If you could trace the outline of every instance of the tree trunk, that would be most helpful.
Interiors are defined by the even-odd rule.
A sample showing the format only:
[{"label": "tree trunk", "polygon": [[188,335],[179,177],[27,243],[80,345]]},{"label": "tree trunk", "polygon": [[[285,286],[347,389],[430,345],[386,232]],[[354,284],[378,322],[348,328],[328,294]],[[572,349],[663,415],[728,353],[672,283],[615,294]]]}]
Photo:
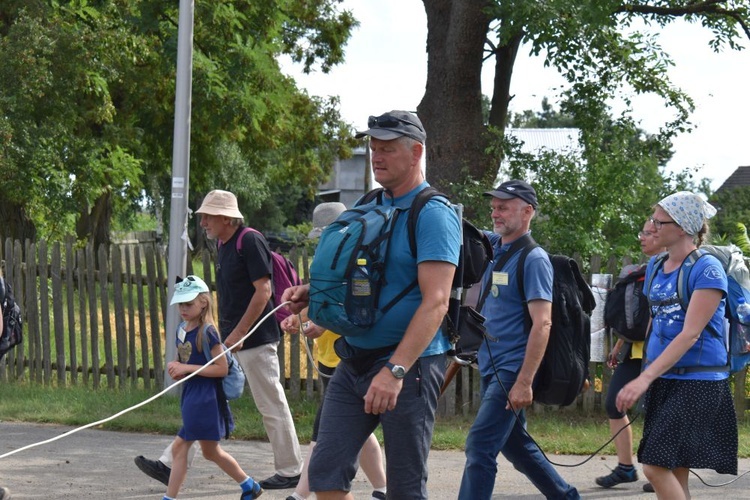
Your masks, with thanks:
[{"label": "tree trunk", "polygon": [[88,240],[93,241],[94,248],[98,248],[102,244],[109,245],[111,241],[110,234],[111,221],[113,211],[112,204],[111,193],[108,189],[97,199],[90,211],[83,210],[76,224],[76,232],[79,240]]},{"label": "tree trunk", "polygon": [[[27,239],[34,241],[36,237],[36,229],[34,224],[27,214],[23,205],[9,201],[7,198],[0,197],[0,228],[0,235],[3,239],[9,237],[15,240],[25,241]],[[4,244],[4,241],[0,240],[0,245]]]},{"label": "tree trunk", "polygon": [[495,76],[493,82],[494,86],[491,101],[491,107],[489,123],[503,134],[507,124],[509,103],[512,98],[509,93],[513,69],[520,44],[523,38],[523,32],[519,30],[516,34],[512,36],[507,44],[499,46],[494,50],[495,60]]},{"label": "tree trunk", "polygon": [[482,115],[481,73],[483,58],[483,50],[490,21],[485,9],[492,3],[485,0],[423,0],[426,12],[428,28],[427,43],[428,61],[426,91],[417,109],[427,133],[427,176],[430,183],[448,194],[452,194],[454,186],[469,178],[483,182],[492,181],[497,171],[497,160],[486,153],[488,137]]}]

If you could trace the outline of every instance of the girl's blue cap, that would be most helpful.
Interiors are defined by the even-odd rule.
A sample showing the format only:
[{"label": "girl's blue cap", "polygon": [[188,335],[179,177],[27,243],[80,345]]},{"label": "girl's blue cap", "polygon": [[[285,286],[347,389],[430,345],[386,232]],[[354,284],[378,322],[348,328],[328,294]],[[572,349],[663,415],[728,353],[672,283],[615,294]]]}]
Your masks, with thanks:
[{"label": "girl's blue cap", "polygon": [[170,303],[170,305],[181,303],[189,302],[195,299],[200,293],[209,292],[209,289],[205,282],[200,278],[193,275],[189,275],[184,279],[175,284],[174,289],[174,293]]}]

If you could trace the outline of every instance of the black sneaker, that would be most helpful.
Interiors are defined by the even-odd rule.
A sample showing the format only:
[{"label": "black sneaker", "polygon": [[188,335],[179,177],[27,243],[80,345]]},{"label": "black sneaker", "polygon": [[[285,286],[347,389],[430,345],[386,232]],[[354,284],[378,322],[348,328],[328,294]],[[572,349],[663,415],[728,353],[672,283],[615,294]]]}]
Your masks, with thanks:
[{"label": "black sneaker", "polygon": [[10,490],[9,489],[4,487],[0,487],[0,500],[10,500],[11,496]]},{"label": "black sneaker", "polygon": [[655,491],[653,486],[650,482],[646,482],[643,486],[643,491],[646,492],[651,493],[655,493]]},{"label": "black sneaker", "polygon": [[371,500],[386,500],[386,494],[382,492],[378,491],[373,491],[371,495]]},{"label": "black sneaker", "polygon": [[134,461],[137,467],[144,473],[150,477],[168,486],[171,470],[172,469],[160,461],[148,459],[142,456],[137,456]]},{"label": "black sneaker", "polygon": [[608,475],[596,478],[595,483],[604,488],[610,488],[622,483],[634,482],[638,480],[638,475],[635,468],[627,471],[618,466]]},{"label": "black sneaker", "polygon": [[259,482],[260,486],[265,490],[287,489],[296,487],[300,479],[300,475],[290,477],[286,477],[276,474],[266,479]]}]

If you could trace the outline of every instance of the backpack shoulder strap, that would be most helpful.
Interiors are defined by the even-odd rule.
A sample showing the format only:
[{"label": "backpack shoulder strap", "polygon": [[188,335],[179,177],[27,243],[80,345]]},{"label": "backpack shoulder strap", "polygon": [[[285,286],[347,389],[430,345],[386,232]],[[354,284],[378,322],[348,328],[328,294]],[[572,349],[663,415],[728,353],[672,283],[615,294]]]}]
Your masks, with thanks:
[{"label": "backpack shoulder strap", "polygon": [[441,197],[445,199],[445,203],[448,204],[448,196],[442,193],[432,186],[428,186],[417,194],[410,207],[409,214],[407,220],[407,229],[409,240],[409,244],[412,255],[416,257],[416,228],[419,215],[423,207],[434,197]]},{"label": "backpack shoulder strap", "polygon": [[[536,246],[536,243],[530,235],[526,234],[513,242],[509,248],[497,261],[493,267],[492,271],[498,271],[504,268],[505,265],[512,256],[518,251],[523,249],[524,253],[519,258],[520,265],[518,269],[523,270],[523,261],[525,261],[525,257],[526,249],[532,246]],[[475,310],[480,312],[482,308],[491,288],[491,283],[487,283],[483,290],[479,300],[478,300]],[[522,275],[521,279],[520,283],[522,283]]]},{"label": "backpack shoulder strap", "polygon": [[532,323],[525,294],[524,282],[525,268],[525,262],[528,255],[531,251],[539,246],[530,235],[527,235],[530,241],[523,249],[518,259],[517,276],[517,285],[521,300],[524,313],[525,332],[530,333]]},{"label": "backpack shoulder strap", "polygon": [[385,190],[381,187],[382,188],[376,188],[370,191],[361,197],[355,204],[355,206],[359,206],[367,204],[371,202],[377,198],[378,200],[378,204],[382,204],[382,195]]},{"label": "backpack shoulder strap", "polygon": [[664,253],[656,257],[654,264],[652,268],[652,272],[647,281],[644,281],[643,293],[651,304],[650,297],[650,291],[654,278],[658,272],[659,269],[662,268],[665,262],[668,257],[668,253]]},{"label": "backpack shoulder strap", "polygon": [[[254,231],[260,234],[259,231],[249,227],[243,227],[238,235],[235,243],[237,252],[241,254],[242,244],[242,240],[245,234],[251,231]],[[222,243],[219,239],[217,246],[220,248],[224,245]]]}]

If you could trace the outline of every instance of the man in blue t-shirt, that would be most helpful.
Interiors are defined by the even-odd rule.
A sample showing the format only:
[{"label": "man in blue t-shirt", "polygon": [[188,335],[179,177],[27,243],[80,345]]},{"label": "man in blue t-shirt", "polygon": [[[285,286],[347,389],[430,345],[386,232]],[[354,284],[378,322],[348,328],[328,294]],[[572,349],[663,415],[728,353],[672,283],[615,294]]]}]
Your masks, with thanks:
[{"label": "man in blue t-shirt", "polygon": [[[535,189],[524,181],[511,180],[484,194],[491,198],[490,202],[494,233],[488,233],[494,249],[495,266],[488,268],[482,282],[482,295],[486,297],[481,313],[486,317],[485,326],[494,341],[483,344],[478,353],[480,376],[481,404],[466,441],[466,461],[458,499],[467,500],[491,499],[497,472],[497,456],[500,452],[548,498],[573,499],[580,498],[577,490],[563,479],[542,454],[539,448],[525,432],[525,408],[533,403],[533,382],[546,348],[551,325],[553,272],[549,258],[541,246],[530,250],[524,264],[524,283],[520,284],[517,277],[518,259],[523,247],[521,238],[527,235],[538,204]],[[531,324],[530,332],[526,329],[524,305],[518,287],[523,285]],[[510,250],[510,258],[502,258]]]},{"label": "man in blue t-shirt", "polygon": [[[437,401],[444,376],[448,343],[440,327],[448,308],[451,287],[460,249],[460,221],[453,208],[433,197],[421,210],[416,226],[416,257],[410,250],[405,216],[398,218],[390,239],[380,303],[387,303],[417,278],[418,283],[363,336],[342,338],[337,344],[337,352],[346,351],[332,379],[326,392],[317,443],[312,455],[309,471],[310,488],[319,499],[351,499],[351,482],[356,472],[358,453],[369,434],[380,424],[383,430],[386,456],[388,499],[417,500],[427,498],[427,458],[431,443]],[[419,191],[428,186],[420,169],[426,135],[418,116],[405,111],[392,111],[368,120],[368,130],[357,133],[358,138],[369,136],[372,169],[375,180],[386,189],[381,204],[409,207]],[[297,313],[309,302],[309,285],[287,289],[281,301],[292,301],[290,309]]]}]

